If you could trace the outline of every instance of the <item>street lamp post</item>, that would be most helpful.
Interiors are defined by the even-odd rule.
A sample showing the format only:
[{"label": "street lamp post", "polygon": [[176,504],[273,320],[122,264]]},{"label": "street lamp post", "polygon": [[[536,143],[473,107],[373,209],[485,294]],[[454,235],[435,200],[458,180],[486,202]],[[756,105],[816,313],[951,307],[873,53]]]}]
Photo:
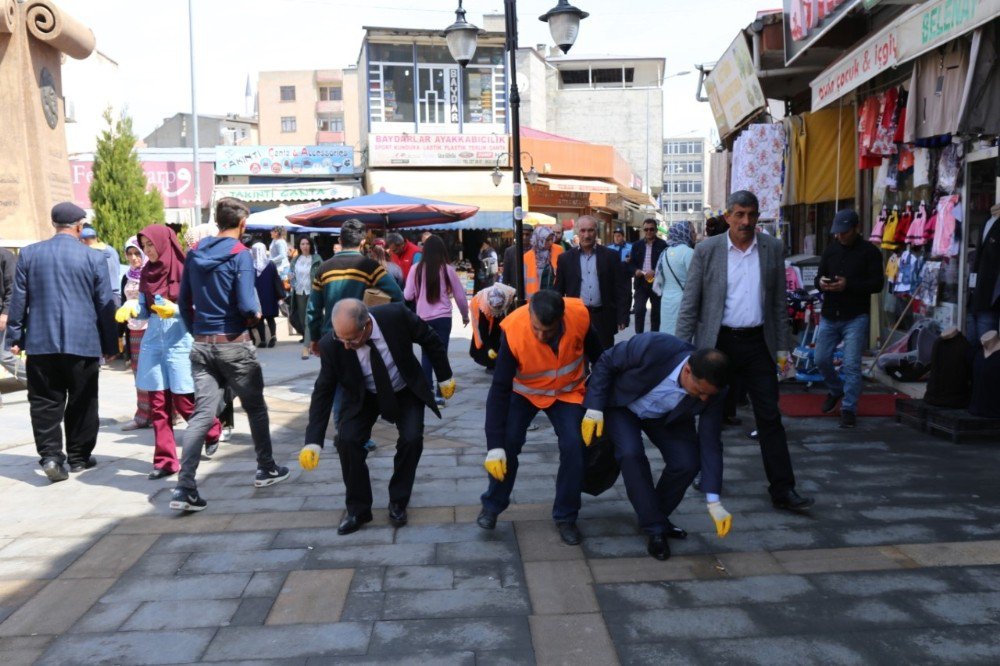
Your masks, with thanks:
[{"label": "street lamp post", "polygon": [[[521,150],[520,157],[528,156],[530,163],[530,168],[524,175],[524,179],[528,184],[533,185],[537,182],[539,175],[533,164],[533,158],[530,153]],[[494,184],[497,188],[501,184],[503,176],[499,168],[500,163],[504,157],[510,158],[512,154],[504,152],[498,155],[495,168],[491,176]]]},{"label": "street lamp post", "polygon": [[197,105],[195,70],[195,41],[193,0],[188,0],[189,26],[189,43],[192,117],[193,157],[194,194],[195,198],[194,213],[192,219],[192,227],[201,223],[201,210],[202,202],[201,195],[199,145],[199,131]]},{"label": "street lamp post", "polygon": [[[508,98],[511,122],[511,154],[519,157],[513,161],[513,213],[515,244],[515,267],[517,299],[519,305],[525,303],[523,272],[523,240],[522,236],[523,220],[520,154],[520,97],[517,83],[516,52],[518,45],[516,0],[504,0],[505,30],[505,50],[509,58],[510,88]],[[558,0],[557,5],[538,18],[548,23],[554,41],[565,54],[571,48],[578,34],[580,21],[589,14],[569,4],[568,0]],[[456,12],[456,21],[444,31],[450,53],[463,69],[473,58],[480,29],[466,21],[462,1],[459,0]]]}]

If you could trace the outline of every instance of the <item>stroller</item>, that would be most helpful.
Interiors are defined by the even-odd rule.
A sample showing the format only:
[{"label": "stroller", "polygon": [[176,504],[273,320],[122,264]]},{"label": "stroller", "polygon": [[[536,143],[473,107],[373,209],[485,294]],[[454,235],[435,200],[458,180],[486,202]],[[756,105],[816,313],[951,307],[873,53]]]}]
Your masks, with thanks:
[{"label": "stroller", "polygon": [[[818,331],[822,306],[822,298],[818,292],[808,292],[802,289],[788,293],[789,310],[792,316],[796,331],[801,330],[800,341],[792,353],[795,370],[795,381],[805,383],[807,391],[816,383],[823,383],[823,377],[815,361],[815,342]],[[838,347],[833,356],[833,363],[838,374],[842,372],[843,358],[843,351]]]}]

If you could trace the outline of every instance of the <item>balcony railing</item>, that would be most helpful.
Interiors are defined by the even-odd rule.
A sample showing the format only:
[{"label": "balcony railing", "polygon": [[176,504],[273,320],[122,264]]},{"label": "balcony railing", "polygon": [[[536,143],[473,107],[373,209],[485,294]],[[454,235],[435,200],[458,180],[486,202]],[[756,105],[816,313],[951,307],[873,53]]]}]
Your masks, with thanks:
[{"label": "balcony railing", "polygon": [[316,144],[344,144],[345,135],[344,132],[317,131],[316,138]]},{"label": "balcony railing", "polygon": [[342,100],[338,100],[334,101],[317,101],[315,109],[316,114],[339,113],[343,113],[344,107]]}]

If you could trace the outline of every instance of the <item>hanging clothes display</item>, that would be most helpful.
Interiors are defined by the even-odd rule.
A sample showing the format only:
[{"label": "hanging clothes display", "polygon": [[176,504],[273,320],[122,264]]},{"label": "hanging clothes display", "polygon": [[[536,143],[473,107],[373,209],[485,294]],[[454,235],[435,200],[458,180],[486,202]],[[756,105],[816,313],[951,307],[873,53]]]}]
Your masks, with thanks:
[{"label": "hanging clothes display", "polygon": [[1000,135],[1000,27],[995,21],[985,25],[974,33],[972,43],[970,57],[973,71],[969,79],[968,96],[964,103],[957,129],[959,133],[974,135]]},{"label": "hanging clothes display", "polygon": [[785,144],[785,133],[781,123],[749,125],[734,143],[733,154],[731,191],[748,190],[756,195],[760,203],[760,215],[762,219],[779,219],[782,195],[783,159]]},{"label": "hanging clothes display", "polygon": [[784,170],[785,176],[782,197],[782,205],[785,206],[803,203],[800,198],[805,191],[806,185],[806,149],[807,145],[806,124],[802,115],[794,115],[785,118],[781,121],[785,132],[786,143],[784,157]]},{"label": "hanging clothes display", "polygon": [[914,147],[912,151],[913,155],[913,184],[914,188],[930,185],[930,168],[931,160],[930,149],[923,147]]},{"label": "hanging clothes display", "polygon": [[908,201],[903,212],[900,216],[897,226],[894,240],[898,245],[902,245],[908,242],[907,237],[913,218],[912,203]]},{"label": "hanging clothes display", "polygon": [[822,109],[817,112],[803,114],[807,149],[804,154],[804,172],[801,179],[792,174],[800,188],[797,193],[799,203],[812,204],[854,198],[856,189],[856,173],[852,157],[857,150],[852,107]]},{"label": "hanging clothes display", "polygon": [[881,107],[874,139],[870,148],[870,153],[885,156],[897,154],[897,147],[894,139],[896,132],[896,121],[898,120],[897,103],[899,97],[897,88],[893,87],[888,89],[881,97]]},{"label": "hanging clothes display", "polygon": [[710,171],[708,183],[708,205],[714,210],[722,210],[726,208],[726,201],[729,191],[730,163],[731,153],[727,151],[709,153]]},{"label": "hanging clothes display", "polygon": [[879,96],[870,96],[863,101],[859,112],[858,135],[858,168],[862,170],[872,168],[878,168],[882,163],[881,155],[870,152],[878,131],[881,102]]},{"label": "hanging clothes display", "polygon": [[940,282],[942,261],[926,261],[916,275],[916,279],[914,285],[913,298],[921,301],[924,305],[932,307],[937,305]]},{"label": "hanging clothes display", "polygon": [[960,174],[963,161],[964,150],[961,144],[951,143],[942,151],[938,164],[938,168],[937,191],[949,194],[956,192],[960,182]]},{"label": "hanging clothes display", "polygon": [[933,237],[932,256],[957,256],[959,243],[955,242],[957,220],[956,215],[959,199],[958,195],[945,196],[939,201],[937,209],[937,221]]},{"label": "hanging clothes display", "polygon": [[894,206],[883,229],[881,247],[882,249],[891,250],[896,250],[900,248],[900,244],[895,242],[896,230],[899,220],[898,206]]},{"label": "hanging clothes display", "polygon": [[965,91],[965,85],[969,67],[969,41],[961,37],[919,58],[914,65],[910,83],[905,124],[904,139],[906,143],[956,132]]},{"label": "hanging clothes display", "polygon": [[887,206],[883,205],[877,219],[868,241],[874,244],[881,244],[883,238],[884,228],[888,219],[888,211]]},{"label": "hanging clothes display", "polygon": [[972,387],[972,346],[961,332],[956,332],[948,338],[943,335],[935,341],[931,356],[931,368],[924,399],[927,404],[940,407],[959,408],[968,408],[970,400]]},{"label": "hanging clothes display", "polygon": [[893,253],[887,261],[885,271],[886,280],[889,284],[889,289],[890,293],[894,293],[895,289],[895,283],[897,282],[899,274],[899,260],[900,258],[898,254]]},{"label": "hanging clothes display", "polygon": [[926,241],[924,236],[927,219],[926,202],[921,200],[916,213],[913,215],[913,219],[906,234],[905,242],[915,246],[923,246]]}]

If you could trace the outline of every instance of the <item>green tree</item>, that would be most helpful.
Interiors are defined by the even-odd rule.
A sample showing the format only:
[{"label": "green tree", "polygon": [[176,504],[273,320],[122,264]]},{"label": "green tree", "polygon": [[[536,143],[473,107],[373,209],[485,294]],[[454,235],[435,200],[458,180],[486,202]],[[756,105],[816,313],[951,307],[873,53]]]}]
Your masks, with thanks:
[{"label": "green tree", "polygon": [[133,132],[131,118],[124,115],[118,120],[113,119],[110,108],[103,113],[107,127],[98,139],[93,166],[93,177],[89,191],[89,195],[94,213],[93,224],[101,240],[117,249],[120,254],[126,241],[147,225],[164,222],[163,201],[156,187],[147,192],[147,180],[135,149],[136,137]]}]

